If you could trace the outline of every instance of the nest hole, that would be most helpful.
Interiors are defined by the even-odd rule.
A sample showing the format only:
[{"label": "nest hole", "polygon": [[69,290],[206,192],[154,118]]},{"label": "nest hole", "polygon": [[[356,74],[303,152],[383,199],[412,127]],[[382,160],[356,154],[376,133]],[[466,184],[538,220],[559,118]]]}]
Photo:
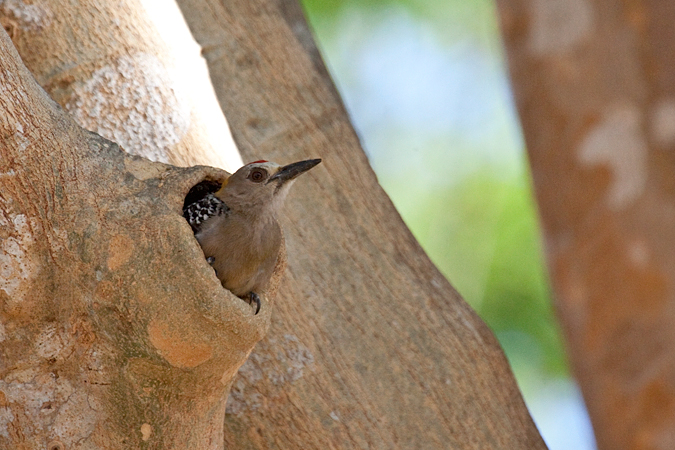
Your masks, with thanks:
[{"label": "nest hole", "polygon": [[214,193],[220,189],[222,183],[211,179],[205,179],[192,187],[187,194],[184,201],[182,212],[185,219],[190,225],[194,233],[197,233],[203,220],[207,219],[208,214],[212,214],[217,211],[211,210],[213,201],[200,202],[207,196]]},{"label": "nest hole", "polygon": [[47,450],[65,450],[65,446],[62,442],[58,441],[51,441],[47,446]]},{"label": "nest hole", "polygon": [[205,197],[206,195],[214,193],[219,190],[223,183],[213,180],[205,179],[192,187],[187,194],[185,198],[183,206],[183,211],[190,205],[197,202]]}]

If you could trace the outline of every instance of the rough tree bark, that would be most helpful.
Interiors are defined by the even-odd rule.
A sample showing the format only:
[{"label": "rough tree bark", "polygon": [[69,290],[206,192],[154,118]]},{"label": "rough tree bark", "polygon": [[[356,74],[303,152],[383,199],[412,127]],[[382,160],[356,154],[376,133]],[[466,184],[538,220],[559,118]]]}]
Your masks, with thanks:
[{"label": "rough tree bark", "polygon": [[[125,154],[116,145],[78,127],[68,115],[41,90],[21,61],[5,31],[0,32],[0,257],[0,448],[12,449],[177,448],[222,449],[223,417],[227,393],[235,373],[269,324],[270,308],[253,317],[251,307],[221,288],[181,214],[184,197],[194,184],[204,179],[222,180],[227,173],[204,167],[181,169]],[[279,284],[276,276],[272,288]]]},{"label": "rough tree bark", "polygon": [[[432,265],[376,182],[342,105],[315,49],[297,2],[251,1],[181,1],[181,8],[206,57],[219,100],[246,160],[264,157],[282,162],[321,156],[325,163],[309,174],[291,195],[284,220],[290,257],[289,270],[279,292],[270,333],[241,372],[229,402],[225,436],[228,448],[443,448],[545,449],[527,412],[505,358],[493,335]],[[89,178],[106,169],[105,175],[133,185],[122,202],[113,188],[99,199],[83,174],[73,181],[73,188],[58,187],[74,204],[66,212],[94,210],[100,223],[89,229],[72,219],[57,229],[76,230],[62,237],[67,241],[42,259],[67,258],[67,264],[49,265],[54,277],[35,280],[35,288],[49,299],[75,298],[105,307],[74,308],[87,313],[94,342],[107,343],[95,353],[111,363],[123,393],[100,409],[120,422],[136,432],[129,448],[145,442],[153,448],[217,448],[215,423],[222,418],[221,388],[268,322],[270,308],[263,308],[262,317],[251,317],[244,303],[213,287],[214,277],[179,214],[183,194],[201,178],[223,176],[207,169],[179,169],[155,165],[114,152],[93,152],[81,144],[77,160],[43,156],[54,148],[34,146],[35,157],[58,178],[57,168],[86,167]],[[86,70],[75,70],[59,57],[35,70],[38,78],[66,108],[79,87],[93,80],[97,65],[84,58]],[[43,45],[32,45],[31,33],[48,43],[48,34],[67,36],[62,19],[41,29],[25,30],[25,51],[38,63]],[[53,203],[65,202],[55,195],[39,194],[47,213],[33,213],[37,225],[51,229]],[[119,18],[91,10],[100,33],[120,24]],[[69,324],[68,307],[49,318],[72,335],[83,327]],[[111,57],[136,61],[138,35]],[[26,171],[34,162],[25,160],[26,178],[9,192],[20,198],[29,183],[44,183]],[[200,326],[206,303],[219,317],[222,337],[208,320]],[[76,265],[84,281],[62,285],[53,280],[70,279],[63,268]],[[12,414],[26,404],[14,396],[6,408],[7,426],[15,424]],[[25,347],[35,346],[36,336],[18,333],[14,338]],[[78,130],[60,113],[53,113],[75,133],[97,142],[97,138]],[[172,402],[169,418],[143,416],[163,407]],[[3,214],[23,214],[26,205],[12,209],[0,202]],[[74,359],[68,359],[73,377],[82,376]],[[43,420],[42,428],[53,435],[54,421]],[[49,240],[31,238],[30,244],[14,238],[20,247]],[[94,186],[106,186],[109,179],[101,175]],[[58,415],[68,422],[60,404],[53,405]],[[81,162],[101,155],[110,161]],[[108,429],[103,421],[90,436]],[[190,325],[176,330],[176,319]],[[92,301],[101,288],[106,297]],[[228,342],[238,332],[242,342]],[[114,66],[110,77],[125,70]],[[209,410],[204,423],[195,419]],[[24,155],[15,144],[11,154]],[[79,9],[59,14],[85,14]],[[38,364],[30,358],[22,367]],[[78,41],[75,48],[93,45]],[[84,32],[75,39],[88,41]],[[144,44],[143,54],[153,48]]]},{"label": "rough tree bark", "polygon": [[285,220],[290,259],[288,276],[277,300],[271,330],[242,370],[231,396],[235,401],[226,422],[226,439],[231,448],[545,448],[526,411],[502,352],[492,334],[439,273],[410,234],[374,176],[339,97],[322,62],[297,0],[179,0],[179,5],[208,62],[217,96],[245,160],[263,158],[293,160],[318,156],[324,158],[321,171],[312,174],[317,184],[310,189],[299,187],[290,200]]},{"label": "rough tree bark", "polygon": [[214,97],[206,66],[175,2],[128,0],[120,3],[101,0],[81,0],[65,7],[61,0],[45,0],[28,4],[14,0],[0,3],[0,21],[9,33],[25,64],[48,93],[70,113],[81,126],[116,142],[128,152],[156,161],[180,165],[209,164],[232,172],[241,166],[241,160],[228,129],[228,125]]},{"label": "rough tree bark", "polygon": [[675,361],[671,355],[675,342],[675,162],[675,32],[675,5],[672,1],[528,0],[501,0],[499,5],[510,68],[526,139],[547,246],[550,269],[571,361],[585,398],[600,449],[675,449]]}]

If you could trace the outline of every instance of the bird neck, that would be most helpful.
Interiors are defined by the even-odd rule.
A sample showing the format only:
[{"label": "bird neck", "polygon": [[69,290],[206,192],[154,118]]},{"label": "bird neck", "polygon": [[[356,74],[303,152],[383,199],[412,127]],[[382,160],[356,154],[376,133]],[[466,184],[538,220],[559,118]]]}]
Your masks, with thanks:
[{"label": "bird neck", "polygon": [[277,212],[283,204],[286,192],[278,192],[270,198],[263,196],[257,198],[252,196],[248,193],[239,192],[235,189],[227,189],[231,186],[226,186],[214,194],[225,203],[232,212],[246,218],[253,223],[259,223],[261,224],[277,222]]}]

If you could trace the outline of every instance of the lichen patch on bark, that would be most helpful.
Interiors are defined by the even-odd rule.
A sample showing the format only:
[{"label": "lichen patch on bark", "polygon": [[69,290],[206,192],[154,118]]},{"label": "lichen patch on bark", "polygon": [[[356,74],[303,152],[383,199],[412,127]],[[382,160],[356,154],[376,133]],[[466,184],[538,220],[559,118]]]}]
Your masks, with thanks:
[{"label": "lichen patch on bark", "polygon": [[6,407],[0,407],[0,436],[7,438],[9,438],[9,434],[8,429],[9,424],[14,421],[15,418],[10,409]]},{"label": "lichen patch on bark", "polygon": [[191,111],[190,104],[175,86],[174,78],[159,58],[153,55],[140,53],[130,56],[121,56],[113,63],[94,72],[86,83],[75,87],[72,98],[67,102],[66,107],[73,115],[80,125],[120,144],[127,152],[145,157],[154,161],[169,163],[169,154],[168,147],[177,144],[186,133],[190,125]]},{"label": "lichen patch on bark", "polygon": [[35,266],[31,261],[28,255],[29,249],[33,246],[34,240],[27,217],[21,213],[17,215],[0,216],[0,228],[4,228],[9,235],[0,242],[0,290],[4,291],[13,301],[20,302],[20,289],[22,284],[29,279],[35,270]]},{"label": "lichen patch on bark", "polygon": [[57,359],[68,346],[68,341],[65,335],[59,332],[58,325],[53,323],[47,325],[40,333],[35,340],[35,345],[34,347],[37,355],[44,359]]},{"label": "lichen patch on bark", "polygon": [[0,436],[4,437],[9,439],[14,433],[13,427],[20,427],[25,437],[29,441],[36,435],[47,432],[51,433],[58,432],[54,430],[53,425],[59,421],[60,416],[64,421],[66,417],[60,415],[69,408],[62,409],[76,396],[73,386],[63,377],[56,377],[53,373],[39,374],[33,373],[19,373],[7,376],[4,380],[0,380]]},{"label": "lichen patch on bark", "polygon": [[42,2],[37,1],[28,3],[18,0],[3,0],[0,4],[0,15],[10,17],[21,29],[35,30],[39,30],[47,26],[52,22],[54,15],[50,8]]},{"label": "lichen patch on bark", "polygon": [[613,108],[605,114],[601,122],[590,130],[579,147],[578,154],[581,163],[588,166],[604,165],[612,172],[612,183],[609,187],[606,198],[608,206],[614,210],[619,210],[628,206],[643,193],[647,179],[647,160],[648,146],[642,131],[642,114],[638,107],[633,105],[622,105]]},{"label": "lichen patch on bark", "polygon": [[658,102],[653,109],[650,122],[652,136],[660,145],[671,146],[675,143],[675,99],[669,97]]},{"label": "lichen patch on bark", "polygon": [[[258,354],[254,352],[239,370],[238,376],[233,385],[228,399],[226,413],[235,415],[248,411],[256,410],[263,406],[263,399],[253,386],[259,381],[265,378],[277,387],[295,381],[303,377],[305,369],[314,367],[314,355],[295,335],[285,334],[282,339],[269,338],[266,345],[278,347],[277,351],[272,353],[277,357],[273,358],[267,356],[271,353],[264,350]],[[262,348],[266,344],[261,344]]]},{"label": "lichen patch on bark", "polygon": [[560,53],[571,50],[574,46],[579,44],[583,39],[590,36],[593,27],[594,17],[593,5],[587,0],[570,0],[566,1],[550,0],[536,0],[531,3],[531,26],[529,40],[529,47],[535,54]]},{"label": "lichen patch on bark", "polygon": [[51,430],[53,434],[61,440],[65,444],[66,448],[71,448],[78,442],[88,437],[95,429],[97,416],[89,406],[87,395],[84,391],[75,391],[68,399],[58,412]]}]

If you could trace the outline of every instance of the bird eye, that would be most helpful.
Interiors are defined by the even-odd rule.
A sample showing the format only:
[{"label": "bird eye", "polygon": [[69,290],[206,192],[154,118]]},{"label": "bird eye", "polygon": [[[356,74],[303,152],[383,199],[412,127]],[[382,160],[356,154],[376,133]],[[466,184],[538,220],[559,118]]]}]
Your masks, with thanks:
[{"label": "bird eye", "polygon": [[253,169],[250,173],[248,177],[250,180],[257,183],[261,182],[266,179],[267,175],[267,172],[263,169]]}]

